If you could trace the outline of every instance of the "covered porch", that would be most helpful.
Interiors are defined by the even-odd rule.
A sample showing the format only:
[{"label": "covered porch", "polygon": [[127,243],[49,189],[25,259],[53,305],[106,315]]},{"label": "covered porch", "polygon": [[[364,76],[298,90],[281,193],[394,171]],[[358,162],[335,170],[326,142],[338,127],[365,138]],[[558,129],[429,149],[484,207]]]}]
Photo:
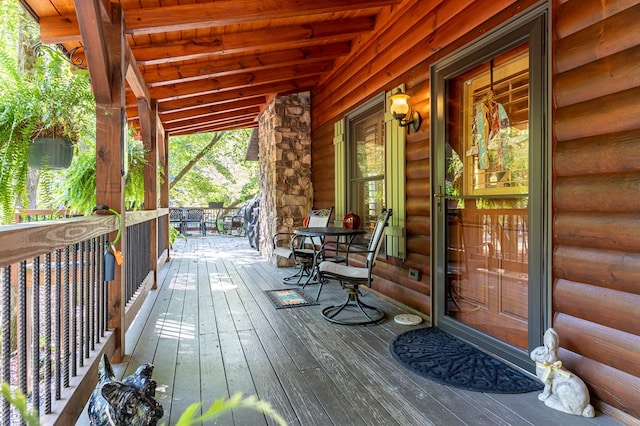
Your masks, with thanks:
[{"label": "covered porch", "polygon": [[[3,291],[21,302],[18,333],[9,332],[8,308],[3,309],[5,348],[16,333],[23,371],[14,385],[38,397],[39,359],[37,331],[47,336],[42,347],[57,349],[54,365],[42,365],[47,383],[59,382],[54,398],[45,384],[41,413],[59,413],[58,425],[75,421],[95,384],[97,357],[103,353],[130,369],[147,360],[156,364],[156,379],[171,370],[162,399],[171,422],[181,397],[208,400],[239,389],[270,401],[293,423],[375,424],[582,423],[607,421],[601,414],[592,421],[545,411],[534,395],[502,396],[463,393],[414,378],[390,360],[388,341],[403,328],[389,321],[373,328],[349,328],[329,325],[317,313],[319,306],[274,312],[261,290],[278,286],[283,272],[262,262],[271,256],[268,238],[276,231],[298,227],[309,208],[334,208],[336,223],[365,198],[356,197],[359,182],[347,185],[356,156],[350,124],[375,105],[386,155],[379,186],[387,192],[377,207],[393,208],[395,221],[388,231],[389,257],[376,265],[374,286],[389,317],[395,312],[388,299],[414,308],[440,328],[444,325],[483,344],[483,349],[498,355],[507,353],[532,369],[527,353],[540,343],[544,329],[553,326],[563,337],[560,355],[565,366],[585,379],[597,410],[634,425],[640,414],[636,400],[640,386],[640,327],[638,319],[640,263],[638,204],[640,116],[637,102],[640,86],[635,70],[640,53],[638,34],[640,1],[554,0],[470,0],[457,2],[409,0],[198,1],[21,0],[40,25],[42,41],[76,53],[90,69],[97,109],[96,203],[123,213],[123,224],[107,214],[44,225],[16,225],[0,232],[0,265],[3,269]],[[471,116],[448,129],[458,105],[474,106],[473,97],[444,99],[454,83],[464,87],[467,71],[493,86],[493,65],[522,53],[527,50],[526,83],[526,109],[513,109],[512,120],[528,108],[525,128],[532,135],[532,172],[526,226],[511,235],[527,235],[527,290],[524,299],[526,330],[518,335],[522,343],[496,344],[495,335],[457,320],[446,307],[448,290],[457,290],[442,272],[447,270],[446,214],[454,209],[442,201],[446,187],[445,152],[453,134],[460,138],[456,149],[474,165],[473,129]],[[257,128],[262,180],[261,221],[261,255],[242,246],[218,248],[210,237],[194,237],[173,253],[169,244],[169,191],[167,181],[170,136],[244,128]],[[139,130],[147,153],[144,210],[124,213],[125,161],[121,135],[129,125]],[[410,131],[390,111],[388,99],[399,91],[411,95],[411,108],[422,115],[422,125]],[[103,248],[123,226],[123,237],[116,245],[126,259],[110,281],[101,276]],[[38,304],[25,308],[28,298],[39,298],[41,286],[63,340],[39,324]],[[476,189],[468,178],[461,197],[516,198],[508,181],[498,190]],[[2,356],[3,377],[8,378],[12,353]],[[80,317],[78,337],[64,320]],[[495,211],[481,216],[483,224],[494,224]],[[29,268],[41,262],[45,271],[29,276]],[[213,284],[230,285],[227,291],[212,292]],[[512,38],[528,27],[527,39]],[[253,419],[232,418],[237,423],[253,423]],[[323,303],[342,292],[324,294]],[[193,396],[193,383],[205,390]],[[195,365],[220,368],[207,372]]]},{"label": "covered porch", "polygon": [[[392,321],[395,314],[411,312],[372,293],[365,296],[366,302],[382,308],[387,316],[383,324],[367,327],[354,327],[335,325],[323,319],[320,313],[322,307],[342,300],[345,294],[335,282],[324,286],[319,305],[276,310],[263,290],[284,288],[280,280],[291,273],[290,268],[276,268],[251,248],[245,238],[214,235],[205,237],[193,237],[176,242],[170,261],[159,273],[158,289],[151,291],[126,335],[127,355],[123,363],[114,365],[119,375],[130,375],[141,363],[152,362],[155,367],[153,377],[158,383],[156,394],[165,411],[164,423],[175,424],[185,407],[200,400],[207,409],[215,399],[229,396],[238,391],[270,402],[290,425],[463,425],[530,425],[549,424],[578,425],[609,425],[618,423],[600,413],[593,420],[564,414],[546,408],[537,398],[537,392],[522,394],[489,394],[462,390],[437,384],[408,371],[392,358],[389,352],[389,343],[399,334],[413,328]],[[271,424],[262,414],[244,409],[222,416],[216,424]],[[306,293],[315,295],[316,286],[309,286]],[[84,412],[78,424],[86,421]],[[429,326],[425,321],[416,327]]]}]

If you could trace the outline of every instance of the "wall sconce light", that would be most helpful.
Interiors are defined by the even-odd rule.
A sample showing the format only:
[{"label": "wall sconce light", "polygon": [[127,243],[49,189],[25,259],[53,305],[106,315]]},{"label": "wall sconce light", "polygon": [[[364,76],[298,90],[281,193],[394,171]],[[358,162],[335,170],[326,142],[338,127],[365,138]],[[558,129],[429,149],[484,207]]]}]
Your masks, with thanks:
[{"label": "wall sconce light", "polygon": [[410,128],[416,133],[423,121],[419,112],[411,108],[408,103],[410,96],[404,93],[400,89],[398,92],[389,98],[391,102],[390,110],[394,118],[399,121],[399,126],[404,127],[411,125],[407,132],[410,133]]}]

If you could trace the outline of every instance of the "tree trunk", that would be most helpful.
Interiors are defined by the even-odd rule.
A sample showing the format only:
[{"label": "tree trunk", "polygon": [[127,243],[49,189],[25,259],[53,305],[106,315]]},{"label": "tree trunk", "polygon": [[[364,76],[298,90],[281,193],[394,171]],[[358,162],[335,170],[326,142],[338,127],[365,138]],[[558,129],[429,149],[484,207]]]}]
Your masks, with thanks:
[{"label": "tree trunk", "polygon": [[222,137],[223,133],[221,132],[216,132],[213,136],[210,142],[183,168],[169,184],[169,189],[172,189],[187,173]]}]

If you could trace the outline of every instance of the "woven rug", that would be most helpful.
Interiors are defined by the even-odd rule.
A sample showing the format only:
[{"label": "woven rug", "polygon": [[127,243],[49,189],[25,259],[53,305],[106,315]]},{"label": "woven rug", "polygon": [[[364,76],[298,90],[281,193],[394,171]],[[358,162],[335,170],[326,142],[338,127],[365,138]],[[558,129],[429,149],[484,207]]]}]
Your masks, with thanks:
[{"label": "woven rug", "polygon": [[397,336],[390,344],[390,351],[393,357],[405,367],[421,376],[439,383],[469,390],[491,393],[522,393],[543,390],[543,384],[538,380],[528,376],[512,367],[454,336],[437,328],[430,327],[414,329]]},{"label": "woven rug", "polygon": [[319,304],[300,290],[296,289],[278,289],[276,290],[267,290],[265,293],[277,309],[298,307],[318,305]]}]

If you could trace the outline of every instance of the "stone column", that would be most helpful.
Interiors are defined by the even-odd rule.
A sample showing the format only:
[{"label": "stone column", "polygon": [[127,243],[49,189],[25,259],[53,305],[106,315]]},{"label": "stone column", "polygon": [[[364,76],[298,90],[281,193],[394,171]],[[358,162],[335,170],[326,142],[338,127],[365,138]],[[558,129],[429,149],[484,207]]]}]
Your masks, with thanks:
[{"label": "stone column", "polygon": [[274,98],[261,116],[259,122],[259,149],[261,198],[259,215],[260,237],[260,251],[263,256],[271,259],[278,267],[291,264],[272,256],[272,236],[277,232],[292,232],[295,228],[300,227],[312,206],[313,194],[311,180],[310,92],[296,94]]}]

